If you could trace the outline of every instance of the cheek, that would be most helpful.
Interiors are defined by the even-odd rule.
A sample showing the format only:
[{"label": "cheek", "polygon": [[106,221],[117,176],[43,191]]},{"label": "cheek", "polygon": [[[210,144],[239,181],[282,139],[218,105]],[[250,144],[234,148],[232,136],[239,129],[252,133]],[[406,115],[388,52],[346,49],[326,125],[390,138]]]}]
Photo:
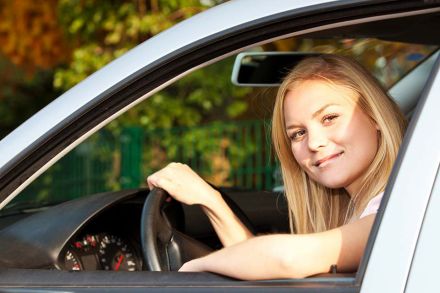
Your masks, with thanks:
[{"label": "cheek", "polygon": [[372,161],[377,152],[378,148],[378,144],[379,140],[378,131],[375,129],[370,129],[370,131],[366,133],[365,134],[365,138],[364,142],[366,147],[366,156],[368,156],[371,161]]},{"label": "cheek", "polygon": [[358,121],[357,127],[351,131],[351,141],[354,143],[355,149],[358,154],[360,160],[365,161],[371,161],[374,157],[377,151],[378,145],[378,133],[376,128],[374,124],[369,120],[361,119],[363,120]]},{"label": "cheek", "polygon": [[308,156],[307,155],[306,149],[304,147],[302,143],[293,143],[295,144],[291,144],[291,150],[294,157],[297,163],[303,168],[305,167],[307,160]]}]

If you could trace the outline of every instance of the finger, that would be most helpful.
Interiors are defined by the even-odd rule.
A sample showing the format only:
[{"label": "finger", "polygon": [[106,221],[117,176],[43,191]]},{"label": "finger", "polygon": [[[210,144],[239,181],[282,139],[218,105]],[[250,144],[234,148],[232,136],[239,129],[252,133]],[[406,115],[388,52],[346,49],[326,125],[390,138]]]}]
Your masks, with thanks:
[{"label": "finger", "polygon": [[172,182],[174,181],[170,180],[166,177],[159,177],[155,182],[155,186],[163,189],[170,195],[171,195],[173,198],[176,192],[176,185]]},{"label": "finger", "polygon": [[153,186],[147,178],[146,184],[147,182],[148,189],[151,190],[153,189]]},{"label": "finger", "polygon": [[148,176],[146,182],[147,180],[148,188],[151,190],[158,185],[155,182],[156,178],[155,174]]}]

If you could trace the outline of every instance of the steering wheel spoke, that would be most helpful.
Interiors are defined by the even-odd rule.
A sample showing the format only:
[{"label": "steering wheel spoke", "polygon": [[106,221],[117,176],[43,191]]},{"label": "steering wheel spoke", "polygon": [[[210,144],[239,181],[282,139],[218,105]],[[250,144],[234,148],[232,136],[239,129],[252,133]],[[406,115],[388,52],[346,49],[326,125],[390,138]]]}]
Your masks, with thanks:
[{"label": "steering wheel spoke", "polygon": [[[179,202],[171,199],[166,191],[159,188],[154,188],[148,195],[143,208],[141,219],[141,237],[142,251],[147,269],[151,271],[176,271],[187,261],[204,256],[213,251],[213,249],[199,241],[183,233],[184,227],[184,214],[182,206]],[[255,229],[243,211],[225,194],[221,192],[223,197],[232,210],[248,228],[253,233],[255,233]]]},{"label": "steering wheel spoke", "polygon": [[141,220],[141,233],[142,251],[148,271],[173,271],[177,270],[186,262],[192,259],[203,256],[211,252],[212,249],[191,237],[179,231],[175,228],[184,228],[184,219],[183,210],[181,204],[174,200],[168,201],[169,195],[162,189],[153,189],[148,195],[143,208]]}]

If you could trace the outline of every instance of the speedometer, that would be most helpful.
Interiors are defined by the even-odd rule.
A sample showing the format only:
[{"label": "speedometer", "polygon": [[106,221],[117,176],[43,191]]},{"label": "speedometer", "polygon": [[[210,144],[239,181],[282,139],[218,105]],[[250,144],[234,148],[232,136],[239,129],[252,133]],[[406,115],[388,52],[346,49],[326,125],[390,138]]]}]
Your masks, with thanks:
[{"label": "speedometer", "polygon": [[96,255],[98,243],[98,236],[91,234],[87,234],[82,237],[76,239],[69,244],[64,256],[64,269],[69,270],[77,271],[82,270],[96,270],[100,268]]},{"label": "speedometer", "polygon": [[100,241],[98,254],[99,256],[99,260],[104,270],[125,271],[133,271],[140,270],[141,266],[134,250],[128,243],[119,237],[113,235],[107,234],[103,234]]}]

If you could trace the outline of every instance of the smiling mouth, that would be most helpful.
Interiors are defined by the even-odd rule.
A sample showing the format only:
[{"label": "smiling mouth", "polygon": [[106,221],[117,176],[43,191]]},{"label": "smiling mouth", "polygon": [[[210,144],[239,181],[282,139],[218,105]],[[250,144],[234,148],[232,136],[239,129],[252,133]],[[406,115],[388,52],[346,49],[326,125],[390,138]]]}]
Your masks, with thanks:
[{"label": "smiling mouth", "polygon": [[336,158],[340,157],[344,152],[340,152],[323,158],[315,162],[314,166],[317,167],[322,167],[326,165],[327,165],[327,163]]}]

